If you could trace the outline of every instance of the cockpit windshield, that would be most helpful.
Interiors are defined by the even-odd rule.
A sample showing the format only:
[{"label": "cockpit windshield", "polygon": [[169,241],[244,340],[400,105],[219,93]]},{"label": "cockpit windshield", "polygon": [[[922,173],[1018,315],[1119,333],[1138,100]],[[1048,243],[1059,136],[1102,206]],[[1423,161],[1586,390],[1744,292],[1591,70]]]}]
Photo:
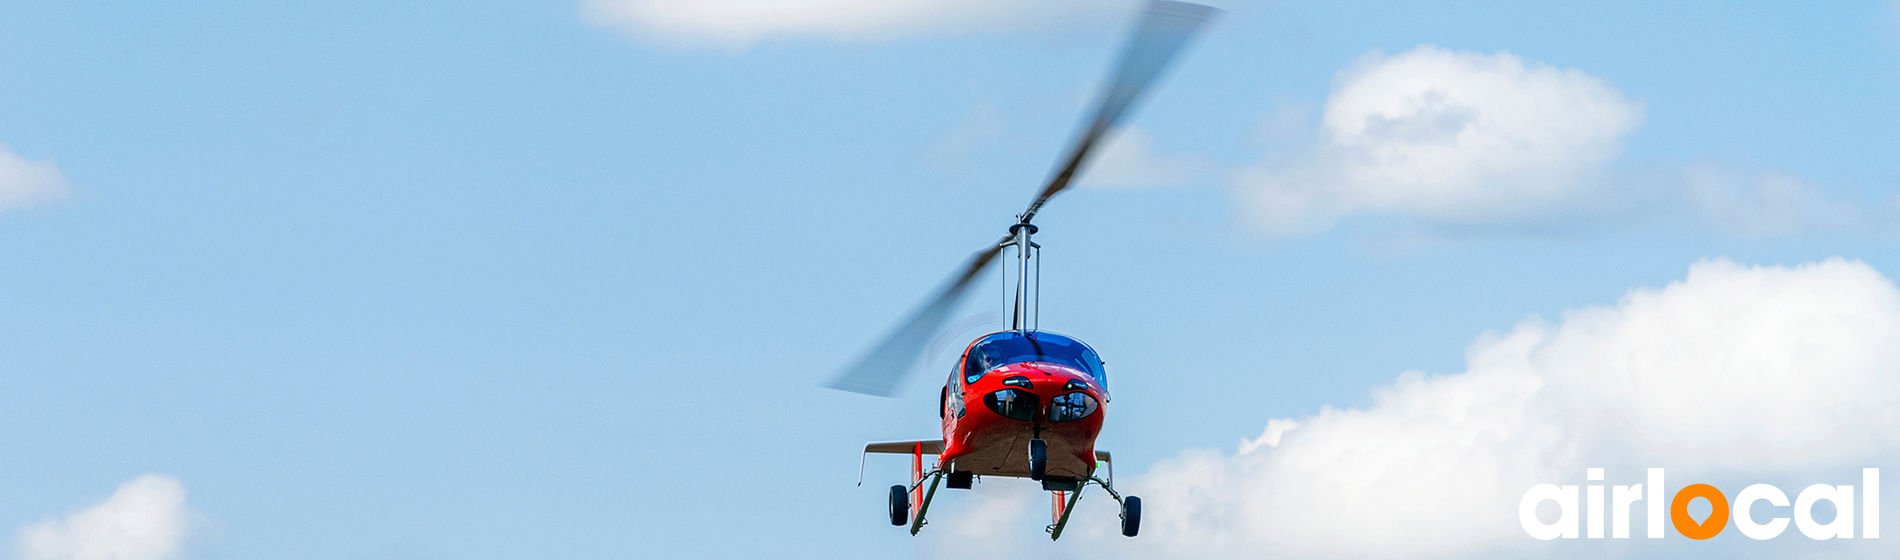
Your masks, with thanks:
[{"label": "cockpit windshield", "polygon": [[1090,375],[1106,390],[1106,378],[1102,363],[1095,351],[1080,341],[1058,334],[1035,331],[1007,331],[989,335],[974,343],[968,352],[964,366],[964,373],[967,383],[973,383],[990,370],[1009,364],[1025,362],[1048,362],[1072,367]]}]

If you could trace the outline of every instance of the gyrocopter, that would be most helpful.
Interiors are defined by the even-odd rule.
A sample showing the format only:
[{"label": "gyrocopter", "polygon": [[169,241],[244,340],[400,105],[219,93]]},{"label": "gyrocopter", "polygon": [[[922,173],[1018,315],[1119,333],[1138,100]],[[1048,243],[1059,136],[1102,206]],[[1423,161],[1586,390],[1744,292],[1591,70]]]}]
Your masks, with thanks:
[{"label": "gyrocopter", "polygon": [[[1072,509],[1088,484],[1098,485],[1120,504],[1122,534],[1133,538],[1140,528],[1141,501],[1114,490],[1111,454],[1095,448],[1109,399],[1106,373],[1098,353],[1078,339],[1037,329],[1037,293],[1040,247],[1031,240],[1037,229],[1031,220],[1051,197],[1067,188],[1088,163],[1093,149],[1107,139],[1141,96],[1196,33],[1219,12],[1207,6],[1162,0],[1148,3],[1097,106],[1049,180],[1000,241],[978,252],[926,303],[855,364],[827,385],[833,389],[890,397],[977,277],[991,265],[1002,261],[1007,329],[975,339],[964,351],[940,392],[941,439],[866,443],[863,453],[909,454],[912,458],[911,484],[890,487],[889,520],[915,534],[924,526],[926,513],[940,483],[952,489],[969,489],[978,477],[1018,477],[1038,481],[1052,496],[1052,522],[1046,529],[1053,540],[1060,537]],[[926,471],[925,455],[936,457]]]}]

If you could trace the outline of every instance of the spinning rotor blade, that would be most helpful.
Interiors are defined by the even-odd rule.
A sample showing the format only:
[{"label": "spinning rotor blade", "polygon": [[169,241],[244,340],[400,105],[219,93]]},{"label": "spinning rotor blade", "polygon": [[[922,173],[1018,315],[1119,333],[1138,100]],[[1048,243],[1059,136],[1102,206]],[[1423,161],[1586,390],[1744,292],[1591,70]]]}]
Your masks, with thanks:
[{"label": "spinning rotor blade", "polygon": [[917,311],[856,364],[826,385],[830,388],[870,395],[888,397],[893,395],[914,363],[923,353],[931,338],[936,335],[976,278],[995,258],[1001,250],[994,246],[974,255],[961,271],[948,282],[938,295]]},{"label": "spinning rotor blade", "polygon": [[[1138,22],[1093,117],[1073,141],[1065,159],[1018,221],[1027,224],[1052,196],[1066,188],[1089,160],[1092,150],[1110,134],[1138,99],[1157,79],[1180,50],[1219,10],[1205,6],[1167,0],[1153,0]],[[995,261],[1001,246],[1014,238],[1006,235],[1000,242],[975,254],[938,294],[910,316],[856,364],[825,385],[830,388],[877,396],[892,396],[931,340],[941,329],[976,277]]]},{"label": "spinning rotor blade", "polygon": [[1186,43],[1208,22],[1221,12],[1208,6],[1163,0],[1152,1],[1135,29],[1111,81],[1103,93],[1094,117],[1073,142],[1069,154],[1025,212],[1018,219],[1026,224],[1052,196],[1065,189],[1088,161],[1093,148],[1107,137],[1145,90],[1152,85]]}]

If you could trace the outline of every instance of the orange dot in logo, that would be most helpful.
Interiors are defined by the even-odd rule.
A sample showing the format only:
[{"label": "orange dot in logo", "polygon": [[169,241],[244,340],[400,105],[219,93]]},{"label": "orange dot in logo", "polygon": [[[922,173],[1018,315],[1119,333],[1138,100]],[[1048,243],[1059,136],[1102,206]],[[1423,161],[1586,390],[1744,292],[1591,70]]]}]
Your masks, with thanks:
[{"label": "orange dot in logo", "polygon": [[[1683,488],[1674,496],[1671,506],[1671,521],[1678,532],[1691,539],[1704,540],[1714,537],[1724,530],[1729,520],[1729,504],[1725,496],[1715,487],[1704,484],[1695,484]],[[1709,516],[1699,523],[1688,512],[1688,505],[1697,497],[1707,499],[1713,507]]]}]

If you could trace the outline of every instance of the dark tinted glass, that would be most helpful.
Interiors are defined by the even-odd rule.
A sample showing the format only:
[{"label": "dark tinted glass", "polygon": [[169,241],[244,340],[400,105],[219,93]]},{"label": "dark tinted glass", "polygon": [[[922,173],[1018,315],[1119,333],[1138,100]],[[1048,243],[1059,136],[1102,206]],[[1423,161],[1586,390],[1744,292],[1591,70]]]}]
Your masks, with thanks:
[{"label": "dark tinted glass", "polygon": [[1090,396],[1081,392],[1075,392],[1053,397],[1049,413],[1049,419],[1053,422],[1063,422],[1081,419],[1093,414],[1098,407],[1098,403]]},{"label": "dark tinted glass", "polygon": [[973,345],[969,351],[965,363],[966,382],[974,382],[990,370],[1013,363],[1030,362],[1049,362],[1076,368],[1094,377],[1105,389],[1106,380],[1101,361],[1093,350],[1081,342],[1065,336],[1045,332],[1025,331],[1010,331],[986,336]]},{"label": "dark tinted glass", "polygon": [[1025,421],[1033,421],[1035,413],[1039,407],[1039,397],[1028,392],[1017,389],[1004,389],[986,395],[984,400],[987,407],[998,414],[1013,419]]}]

